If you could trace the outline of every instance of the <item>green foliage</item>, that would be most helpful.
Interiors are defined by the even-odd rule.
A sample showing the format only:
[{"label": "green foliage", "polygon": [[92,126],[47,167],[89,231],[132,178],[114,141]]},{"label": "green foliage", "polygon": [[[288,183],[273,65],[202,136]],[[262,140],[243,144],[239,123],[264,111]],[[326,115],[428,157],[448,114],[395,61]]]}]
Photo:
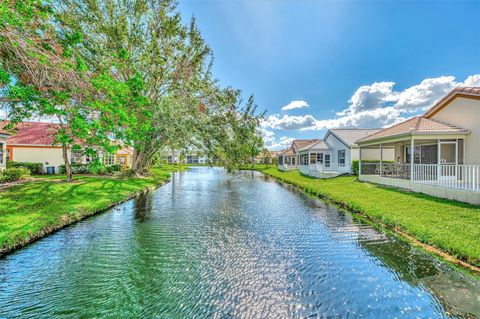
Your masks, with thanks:
[{"label": "green foliage", "polygon": [[23,167],[28,169],[31,173],[32,174],[37,174],[35,175],[43,174],[44,172],[42,163],[26,162],[17,162],[8,160],[7,163],[7,168]]},{"label": "green foliage", "polygon": [[13,182],[18,181],[27,177],[30,175],[30,171],[26,168],[22,167],[11,167],[13,168],[8,168],[1,172],[0,173],[0,183],[2,183]]},{"label": "green foliage", "polygon": [[[352,170],[354,175],[358,176],[359,172],[359,160],[353,160],[352,163]],[[370,163],[380,163],[380,160],[364,160],[361,162],[366,164]],[[383,163],[394,163],[394,161],[388,161],[384,160]]]},{"label": "green foliage", "polygon": [[[85,164],[71,164],[71,169],[73,174],[86,174],[90,173],[89,165]],[[58,173],[61,174],[65,174],[66,172],[66,170],[65,165],[60,165],[58,168]]]},{"label": "green foliage", "polygon": [[115,172],[120,172],[122,169],[121,165],[117,164],[113,164],[115,165],[111,165],[104,167],[106,168],[106,172],[109,174],[113,174]]},{"label": "green foliage", "polygon": [[[62,146],[64,153],[69,149],[79,151],[94,157],[99,150],[111,152],[119,145],[110,145],[112,137],[135,149],[132,168],[136,174],[146,173],[154,165],[158,152],[165,147],[172,149],[194,149],[211,157],[220,158],[230,170],[260,152],[261,140],[257,132],[259,117],[255,112],[253,97],[244,105],[239,90],[221,88],[211,73],[213,56],[209,47],[202,37],[193,18],[188,24],[183,23],[174,0],[136,0],[134,5],[129,1],[107,0],[103,1],[75,0],[57,1],[52,8],[49,1],[33,1],[9,0],[0,4],[0,28],[3,32],[0,38],[0,80],[3,85],[0,98],[8,104],[11,129],[17,123],[34,116],[56,118],[60,127],[55,135],[55,143]],[[71,179],[70,163],[64,155],[67,179]],[[104,171],[103,166],[92,166],[90,170],[99,173]]]}]

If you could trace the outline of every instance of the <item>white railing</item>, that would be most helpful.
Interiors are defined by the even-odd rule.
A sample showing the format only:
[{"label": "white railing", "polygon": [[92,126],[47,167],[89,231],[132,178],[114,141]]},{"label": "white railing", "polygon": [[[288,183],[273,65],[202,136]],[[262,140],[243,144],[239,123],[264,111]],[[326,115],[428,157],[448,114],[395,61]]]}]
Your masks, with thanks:
[{"label": "white railing", "polygon": [[480,191],[480,165],[453,165],[443,164],[439,165],[435,164],[415,164],[413,168],[413,175],[412,180],[417,183],[427,184],[436,186],[474,191]]},{"label": "white railing", "polygon": [[297,165],[284,164],[282,165],[278,165],[278,169],[282,171],[286,171],[298,169],[300,167]]}]

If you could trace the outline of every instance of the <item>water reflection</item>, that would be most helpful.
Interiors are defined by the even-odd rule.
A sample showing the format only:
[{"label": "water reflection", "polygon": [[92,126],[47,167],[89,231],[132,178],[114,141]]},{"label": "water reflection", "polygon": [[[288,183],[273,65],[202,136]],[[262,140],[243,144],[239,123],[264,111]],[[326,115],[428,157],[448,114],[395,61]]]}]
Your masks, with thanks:
[{"label": "water reflection", "polygon": [[246,172],[231,177],[219,169],[195,168],[190,171],[176,174],[171,183],[149,194],[123,204],[107,213],[88,219],[0,260],[0,318],[307,318],[395,318],[473,318],[480,315],[480,288],[477,280],[460,272],[403,242],[382,233],[319,201],[282,186],[255,172]]}]

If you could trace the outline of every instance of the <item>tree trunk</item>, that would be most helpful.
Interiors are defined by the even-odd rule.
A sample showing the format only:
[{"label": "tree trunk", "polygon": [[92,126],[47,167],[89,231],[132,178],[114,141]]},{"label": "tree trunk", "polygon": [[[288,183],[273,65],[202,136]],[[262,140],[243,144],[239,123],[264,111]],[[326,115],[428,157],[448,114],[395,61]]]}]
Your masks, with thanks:
[{"label": "tree trunk", "polygon": [[67,145],[62,145],[62,150],[65,167],[66,174],[66,178],[67,182],[69,182],[73,181],[73,176],[72,174],[70,162],[68,156],[68,152]]},{"label": "tree trunk", "polygon": [[134,174],[139,176],[142,175],[142,174],[144,170],[144,152],[141,150],[134,149],[133,159],[132,166],[132,170],[134,173]]}]

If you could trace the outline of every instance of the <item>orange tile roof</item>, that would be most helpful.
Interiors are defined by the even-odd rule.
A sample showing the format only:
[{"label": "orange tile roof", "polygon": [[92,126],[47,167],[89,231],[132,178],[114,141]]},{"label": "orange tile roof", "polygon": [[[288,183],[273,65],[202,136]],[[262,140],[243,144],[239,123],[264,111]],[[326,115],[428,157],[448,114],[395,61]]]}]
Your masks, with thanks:
[{"label": "orange tile roof", "polygon": [[459,127],[436,120],[430,119],[421,116],[417,116],[400,123],[358,140],[357,143],[362,143],[377,140],[384,138],[406,135],[437,134],[467,134],[471,131]]}]

